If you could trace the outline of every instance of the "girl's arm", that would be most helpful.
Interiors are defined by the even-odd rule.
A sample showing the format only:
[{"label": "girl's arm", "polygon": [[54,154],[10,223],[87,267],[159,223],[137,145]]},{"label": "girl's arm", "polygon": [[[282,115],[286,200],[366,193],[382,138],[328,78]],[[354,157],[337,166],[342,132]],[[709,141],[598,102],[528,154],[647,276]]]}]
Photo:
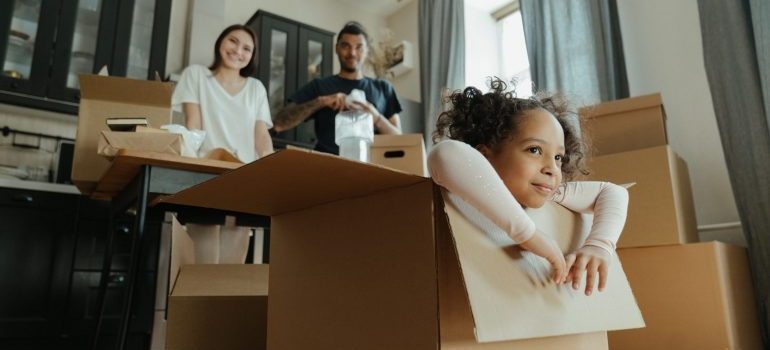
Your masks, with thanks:
[{"label": "girl's arm", "polygon": [[515,199],[487,159],[479,152],[466,143],[454,140],[445,140],[435,145],[428,157],[428,168],[431,176],[436,183],[450,191],[475,208],[508,234],[517,243],[525,242],[534,236],[536,228],[534,223]]},{"label": "girl's arm", "polygon": [[264,121],[258,120],[255,124],[254,136],[255,138],[255,148],[258,158],[261,158],[274,152],[271,136],[269,134],[267,125]]},{"label": "girl's arm", "polygon": [[614,252],[626,219],[628,204],[628,193],[625,188],[608,182],[586,182],[571,182],[565,183],[561,193],[555,196],[554,201],[575,212],[590,214],[594,214],[592,228],[583,246],[593,246],[601,248],[611,254]]}]

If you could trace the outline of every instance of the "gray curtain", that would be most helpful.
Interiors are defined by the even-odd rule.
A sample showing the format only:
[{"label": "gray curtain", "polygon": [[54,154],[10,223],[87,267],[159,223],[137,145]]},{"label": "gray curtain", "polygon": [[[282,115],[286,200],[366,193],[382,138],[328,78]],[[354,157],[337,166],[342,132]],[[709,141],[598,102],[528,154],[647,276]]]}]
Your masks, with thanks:
[{"label": "gray curtain", "polygon": [[442,110],[441,96],[444,89],[459,89],[463,87],[465,74],[464,19],[464,11],[463,0],[419,0],[419,29],[421,96],[425,126],[426,145],[431,146],[431,135],[435,127],[437,117]]},{"label": "gray curtain", "polygon": [[584,103],[592,103],[628,97],[628,87],[622,43],[615,0],[520,0],[520,7],[529,59],[532,79],[537,90],[559,91],[578,98]]},{"label": "gray curtain", "polygon": [[770,18],[770,8],[765,0],[698,0],[705,66],[729,175],[748,248],[765,348],[770,348],[770,247],[770,167],[770,130],[768,126],[768,83],[768,29]]}]

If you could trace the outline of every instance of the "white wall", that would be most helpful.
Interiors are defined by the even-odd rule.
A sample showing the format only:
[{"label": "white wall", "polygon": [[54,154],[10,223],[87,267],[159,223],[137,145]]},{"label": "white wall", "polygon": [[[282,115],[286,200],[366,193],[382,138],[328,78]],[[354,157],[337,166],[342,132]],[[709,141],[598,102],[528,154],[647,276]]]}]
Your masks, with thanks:
[{"label": "white wall", "polygon": [[386,20],[386,27],[392,31],[394,41],[404,40],[411,43],[414,51],[413,55],[414,59],[413,63],[414,68],[400,76],[396,77],[390,79],[393,84],[395,89],[400,97],[407,98],[419,102],[421,101],[420,72],[419,37],[418,14],[418,1],[412,1],[411,3],[389,16]]},{"label": "white wall", "polygon": [[[687,161],[693,190],[698,225],[704,225],[739,221],[721,144],[704,66],[697,1],[644,0],[618,0],[618,7],[630,90],[631,96],[661,92],[668,118],[667,124],[670,146]],[[720,232],[724,240],[741,241],[742,237],[738,229]],[[705,233],[701,238],[713,238],[713,233]]]},{"label": "white wall", "polygon": [[497,23],[488,10],[478,7],[476,3],[471,1],[466,1],[464,6],[465,14],[465,80],[466,86],[474,86],[483,91],[487,91],[487,83],[488,77],[497,76],[504,80],[508,80],[511,77],[502,77],[500,59],[502,53],[499,48],[500,36]]}]

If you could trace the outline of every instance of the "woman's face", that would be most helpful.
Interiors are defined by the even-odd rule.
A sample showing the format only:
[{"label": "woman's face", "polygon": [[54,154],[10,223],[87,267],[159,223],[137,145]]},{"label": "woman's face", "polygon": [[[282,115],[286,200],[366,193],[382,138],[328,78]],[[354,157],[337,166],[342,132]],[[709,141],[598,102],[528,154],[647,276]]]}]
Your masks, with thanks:
[{"label": "woman's face", "polygon": [[223,67],[231,69],[239,70],[247,66],[252,58],[255,44],[250,34],[243,30],[237,29],[239,30],[234,30],[227,34],[220,44],[219,53]]},{"label": "woman's face", "polygon": [[511,193],[524,208],[537,208],[542,206],[554,193],[562,180],[561,161],[565,154],[564,137],[564,132],[560,124],[551,113],[542,109],[538,109],[526,112],[517,128],[516,134],[499,145],[497,150],[492,150],[483,145],[478,148],[491,163]]}]

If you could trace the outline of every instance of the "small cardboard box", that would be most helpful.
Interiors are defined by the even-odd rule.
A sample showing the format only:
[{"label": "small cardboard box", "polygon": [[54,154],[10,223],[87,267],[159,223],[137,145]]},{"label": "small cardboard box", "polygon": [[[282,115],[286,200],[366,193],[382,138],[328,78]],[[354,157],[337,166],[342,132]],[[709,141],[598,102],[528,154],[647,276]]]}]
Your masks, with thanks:
[{"label": "small cardboard box", "polygon": [[636,185],[628,189],[630,199],[627,219],[623,232],[618,243],[618,247],[636,247],[691,243],[698,241],[697,230],[691,187],[686,162],[667,145],[613,154],[590,158],[587,164],[590,171],[589,179],[621,183],[636,182]]},{"label": "small cardboard box", "polygon": [[659,93],[648,95],[612,101],[580,109],[579,113],[585,117],[585,128],[589,141],[592,145],[594,155],[603,155],[663,145],[667,144],[666,126],[665,122],[666,116]]},{"label": "small cardboard box", "polygon": [[151,126],[157,127],[171,122],[171,97],[174,87],[172,83],[138,80],[124,78],[93,75],[80,75],[80,81],[81,99],[79,107],[78,123],[72,169],[72,181],[82,193],[89,194],[93,191],[98,181],[110,165],[110,161],[96,152],[102,131],[109,131],[105,121],[107,118],[126,117],[141,117],[146,118]]},{"label": "small cardboard box", "polygon": [[182,141],[182,135],[165,132],[124,132],[102,131],[97,148],[97,153],[103,156],[110,157],[114,157],[120,149],[126,149],[161,153],[177,155],[181,155]]},{"label": "small cardboard box", "polygon": [[370,148],[370,163],[384,166],[403,171],[407,173],[423,176],[428,176],[427,170],[425,148],[422,134],[405,134],[403,135],[375,135],[374,140]]},{"label": "small cardboard box", "polygon": [[[570,349],[595,349],[605,343],[604,330],[644,326],[618,259],[614,258],[606,291],[587,297],[580,292],[548,282],[549,267],[543,259],[521,251],[511,243],[492,240],[468,222],[450,205],[445,206],[442,190],[429,179],[374,165],[346,160],[336,156],[295,150],[282,150],[160,201],[271,216],[271,248],[270,293],[268,312],[268,346],[271,350],[292,349],[446,349],[461,347],[467,349],[506,346],[515,349],[552,349],[555,344],[570,344]],[[579,225],[575,213],[547,216],[548,220],[538,220],[542,230],[558,240],[563,248],[576,246],[587,231]],[[552,220],[565,223],[567,230],[548,228]]]},{"label": "small cardboard box", "polygon": [[628,350],[668,349],[687,350],[716,349],[731,349],[758,350],[762,348],[758,322],[757,306],[753,291],[746,248],[718,242],[703,243],[655,247],[619,249],[618,252],[647,324],[647,328],[609,332],[609,348]]},{"label": "small cardboard box", "polygon": [[166,324],[166,350],[207,350],[212,349],[245,350],[266,349],[266,341],[268,289],[268,265],[252,264],[238,264],[234,265],[183,265],[169,297],[168,310],[168,320]]}]

